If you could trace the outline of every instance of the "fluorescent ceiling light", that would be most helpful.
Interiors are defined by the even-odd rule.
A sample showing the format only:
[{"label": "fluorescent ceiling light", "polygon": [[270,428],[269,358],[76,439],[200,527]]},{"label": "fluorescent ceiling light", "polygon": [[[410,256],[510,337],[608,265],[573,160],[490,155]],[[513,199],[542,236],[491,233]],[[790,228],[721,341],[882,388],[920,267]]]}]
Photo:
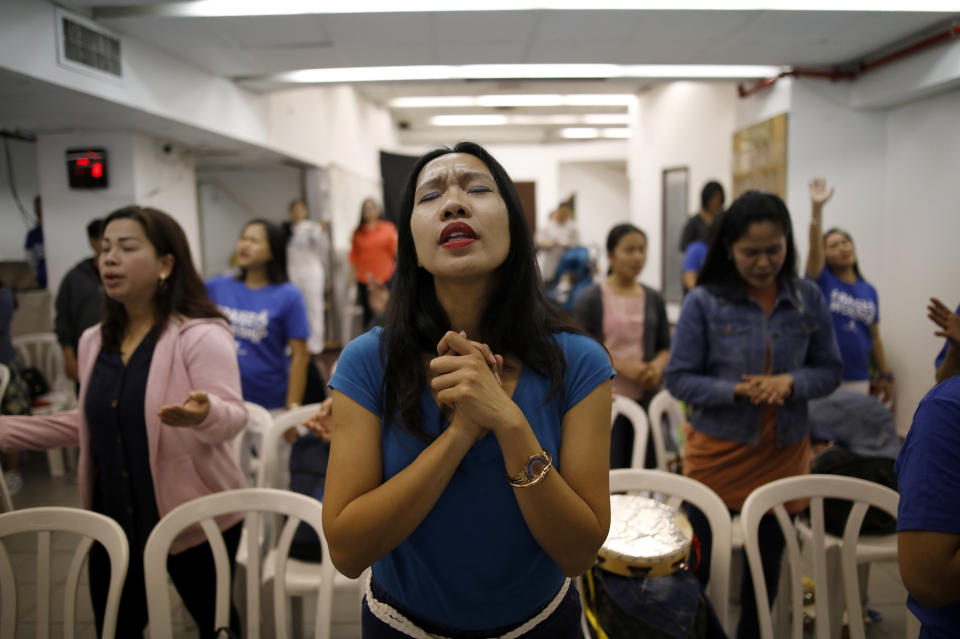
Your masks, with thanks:
[{"label": "fluorescent ceiling light", "polygon": [[581,116],[583,124],[596,125],[614,125],[618,124],[623,125],[631,123],[628,114],[606,113],[601,114],[586,114]]},{"label": "fluorescent ceiling light", "polygon": [[574,127],[572,128],[565,128],[560,131],[560,136],[569,139],[590,139],[599,137],[599,129],[595,128]]},{"label": "fluorescent ceiling light", "polygon": [[429,121],[432,126],[500,126],[508,124],[508,119],[506,115],[488,114],[472,114],[470,115],[440,115],[432,117]]},{"label": "fluorescent ceiling light", "polygon": [[771,77],[781,72],[779,67],[758,65],[646,65],[582,64],[500,64],[496,65],[435,65],[307,69],[281,73],[263,78],[281,82],[314,84],[403,81],[522,79],[695,79],[699,78],[722,79],[742,79]]},{"label": "fluorescent ceiling light", "polygon": [[258,16],[329,14],[408,13],[504,11],[599,11],[608,10],[631,11],[645,10],[694,11],[921,11],[956,12],[956,0],[921,0],[913,3],[901,2],[877,2],[870,0],[689,0],[674,3],[667,0],[599,0],[595,2],[564,0],[490,0],[461,9],[453,6],[448,1],[430,0],[357,0],[341,3],[300,0],[198,0],[127,6],[100,6],[95,8],[95,18],[144,16],[197,17]]},{"label": "fluorescent ceiling light", "polygon": [[512,107],[606,106],[628,106],[636,101],[636,97],[630,94],[577,94],[569,95],[547,94],[495,94],[478,96],[413,96],[392,98],[388,103],[390,107],[400,109],[429,108]]},{"label": "fluorescent ceiling light", "polygon": [[560,132],[560,137],[568,139],[594,139],[598,138],[625,139],[632,137],[630,128],[601,128],[579,127],[564,128]]},{"label": "fluorescent ceiling light", "polygon": [[628,114],[565,114],[543,115],[515,114],[457,114],[455,115],[438,115],[429,118],[428,123],[433,126],[556,126],[575,127],[579,125],[628,125],[630,121]]}]

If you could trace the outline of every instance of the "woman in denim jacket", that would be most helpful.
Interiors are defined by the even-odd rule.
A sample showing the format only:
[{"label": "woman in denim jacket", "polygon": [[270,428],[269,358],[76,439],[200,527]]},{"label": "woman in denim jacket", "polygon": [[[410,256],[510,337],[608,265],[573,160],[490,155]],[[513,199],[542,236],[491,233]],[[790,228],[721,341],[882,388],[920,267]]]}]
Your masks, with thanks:
[{"label": "woman in denim jacket", "polygon": [[[806,400],[830,394],[841,382],[842,366],[829,311],[817,285],[796,277],[796,254],[790,217],[782,200],[775,195],[750,190],[735,201],[722,219],[698,279],[698,285],[686,298],[675,331],[671,357],[665,376],[669,391],[691,406],[691,428],[687,434],[684,455],[684,473],[713,488],[733,513],[739,512],[747,496],[755,488],[778,478],[807,473],[811,461]],[[770,602],[775,596],[784,539],[774,518],[768,514],[760,524],[760,544]],[[749,569],[745,567],[741,591],[742,612],[737,637],[758,637],[756,610]],[[691,518],[707,559],[698,572],[704,581],[709,577],[709,528],[701,514],[692,511]],[[791,514],[805,508],[805,503],[787,504]]]}]

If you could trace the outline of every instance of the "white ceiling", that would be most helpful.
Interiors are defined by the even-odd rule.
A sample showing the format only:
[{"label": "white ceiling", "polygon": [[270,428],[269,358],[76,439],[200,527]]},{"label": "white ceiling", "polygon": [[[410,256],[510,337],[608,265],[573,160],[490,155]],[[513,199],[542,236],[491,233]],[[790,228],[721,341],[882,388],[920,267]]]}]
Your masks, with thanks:
[{"label": "white ceiling", "polygon": [[[115,31],[151,43],[216,74],[232,78],[251,91],[290,89],[292,85],[275,82],[274,74],[300,69],[369,66],[540,63],[686,64],[737,64],[829,67],[851,63],[917,36],[960,15],[941,11],[810,11],[544,10],[411,13],[374,13],[237,17],[173,17],[150,14],[163,4],[146,0],[65,0],[64,5]],[[391,97],[414,95],[508,93],[637,93],[657,81],[640,79],[626,81],[514,81],[419,83],[365,83],[356,86],[361,93],[384,106]],[[422,143],[468,136],[481,141],[537,142],[557,139],[555,127],[481,127],[454,131],[427,126],[428,117],[437,113],[481,113],[483,109],[395,110],[393,119],[408,126],[401,134],[401,142]],[[602,113],[612,109],[582,108],[578,109],[511,109],[516,113]],[[0,99],[0,123],[12,107]],[[10,81],[0,74],[0,97]],[[21,97],[21,111],[30,105]],[[42,109],[36,115],[42,125]]]}]

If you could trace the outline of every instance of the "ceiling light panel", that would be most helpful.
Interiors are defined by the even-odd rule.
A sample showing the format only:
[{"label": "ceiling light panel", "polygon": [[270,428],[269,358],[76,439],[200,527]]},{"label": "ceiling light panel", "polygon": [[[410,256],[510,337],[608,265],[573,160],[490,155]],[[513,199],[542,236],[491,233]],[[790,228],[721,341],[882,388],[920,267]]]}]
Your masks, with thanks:
[{"label": "ceiling light panel", "polygon": [[447,1],[429,0],[357,0],[347,3],[319,2],[315,0],[273,0],[267,3],[260,0],[198,0],[124,6],[103,5],[95,7],[94,18],[143,16],[194,17],[264,16],[326,14],[410,13],[452,13],[460,11],[482,12],[503,11],[641,11],[645,10],[702,11],[874,11],[951,12],[956,10],[956,0],[919,0],[915,2],[878,2],[870,0],[688,0],[677,2],[666,0],[602,0],[595,2],[560,0],[519,0],[487,0],[481,4],[459,9]]},{"label": "ceiling light panel", "polygon": [[496,64],[492,65],[432,65],[377,67],[324,68],[296,70],[256,79],[270,79],[281,82],[313,84],[412,81],[527,79],[710,79],[745,79],[770,77],[780,72],[780,67],[760,65],[633,65],[595,64]]}]

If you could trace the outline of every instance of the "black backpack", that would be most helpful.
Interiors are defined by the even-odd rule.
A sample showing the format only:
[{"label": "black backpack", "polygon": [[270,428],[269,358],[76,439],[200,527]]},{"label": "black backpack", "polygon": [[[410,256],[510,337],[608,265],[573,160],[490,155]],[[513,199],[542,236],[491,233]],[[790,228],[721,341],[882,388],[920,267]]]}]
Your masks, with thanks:
[{"label": "black backpack", "polygon": [[[894,460],[889,458],[859,456],[842,447],[832,445],[816,456],[811,467],[811,472],[821,474],[833,474],[869,480],[897,491],[897,480],[894,470]],[[824,499],[825,531],[836,536],[842,536],[852,505],[848,500]],[[896,533],[896,519],[881,509],[870,507],[865,516],[861,530],[861,535],[889,535]]]}]

